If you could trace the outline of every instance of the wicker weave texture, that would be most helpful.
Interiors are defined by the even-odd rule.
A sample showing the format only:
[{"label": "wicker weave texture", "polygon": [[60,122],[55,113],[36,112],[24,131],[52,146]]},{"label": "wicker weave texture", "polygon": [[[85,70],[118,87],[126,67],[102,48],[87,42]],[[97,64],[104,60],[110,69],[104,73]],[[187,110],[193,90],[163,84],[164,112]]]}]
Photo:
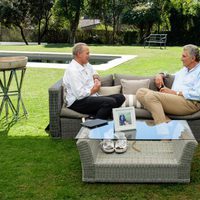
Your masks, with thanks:
[{"label": "wicker weave texture", "polygon": [[[181,182],[185,183],[190,181],[190,175],[191,163],[195,147],[197,146],[197,142],[195,140],[191,141],[186,141],[182,140],[176,141],[137,141],[134,146],[138,151],[134,150],[130,141],[129,146],[127,152],[122,154],[113,153],[109,154],[104,153],[100,148],[98,142],[93,140],[84,140],[79,139],[77,142],[77,146],[79,150],[82,166],[82,180],[88,182]],[[179,144],[177,147],[177,142]]]},{"label": "wicker weave texture", "polygon": [[61,133],[61,137],[64,138],[74,138],[77,134],[79,131],[81,127],[81,121],[82,123],[81,119],[77,119],[65,118],[61,118],[61,128],[62,126]]},{"label": "wicker weave texture", "polygon": [[49,110],[50,128],[50,134],[54,137],[61,137],[61,133],[60,116],[61,108],[63,103],[62,96],[62,80],[59,81],[51,87],[49,89]]}]

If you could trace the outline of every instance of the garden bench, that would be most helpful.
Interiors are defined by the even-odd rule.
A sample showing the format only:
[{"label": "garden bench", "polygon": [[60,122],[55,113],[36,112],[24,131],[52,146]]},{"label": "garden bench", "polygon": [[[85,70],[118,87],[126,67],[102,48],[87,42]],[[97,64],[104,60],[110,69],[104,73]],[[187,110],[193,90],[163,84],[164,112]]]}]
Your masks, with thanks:
[{"label": "garden bench", "polygon": [[144,38],[144,49],[147,44],[149,47],[153,44],[159,44],[161,49],[163,45],[166,49],[167,35],[168,34],[150,34],[148,37]]}]

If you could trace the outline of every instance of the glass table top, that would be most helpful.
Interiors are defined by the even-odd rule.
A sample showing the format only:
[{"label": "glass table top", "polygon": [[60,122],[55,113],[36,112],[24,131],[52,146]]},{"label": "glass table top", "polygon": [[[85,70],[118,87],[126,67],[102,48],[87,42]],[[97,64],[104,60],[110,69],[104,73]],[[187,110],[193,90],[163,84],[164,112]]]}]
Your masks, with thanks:
[{"label": "glass table top", "polygon": [[[195,139],[187,122],[188,121],[182,120],[173,120],[167,123],[162,123],[158,125],[153,125],[151,120],[137,120],[136,123],[136,129],[125,131],[119,131],[124,133],[125,137],[129,140],[183,140],[195,140]],[[108,124],[103,126],[91,129],[84,127],[81,128],[75,139],[95,139],[93,140],[102,139],[118,139],[117,136],[117,132],[115,132],[114,127],[114,121],[109,121]]]}]

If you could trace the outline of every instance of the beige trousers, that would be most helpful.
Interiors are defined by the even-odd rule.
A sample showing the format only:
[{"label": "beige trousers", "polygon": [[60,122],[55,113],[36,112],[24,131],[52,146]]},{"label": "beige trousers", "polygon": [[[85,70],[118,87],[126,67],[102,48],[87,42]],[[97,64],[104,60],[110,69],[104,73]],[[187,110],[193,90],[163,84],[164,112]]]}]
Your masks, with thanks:
[{"label": "beige trousers", "polygon": [[140,102],[147,110],[151,112],[153,118],[156,124],[167,122],[170,120],[165,114],[180,115],[188,115],[197,112],[200,108],[200,102],[193,101],[189,100],[187,100],[182,96],[175,95],[173,94],[163,93],[155,91],[145,88],[139,88],[136,94],[136,97]]}]

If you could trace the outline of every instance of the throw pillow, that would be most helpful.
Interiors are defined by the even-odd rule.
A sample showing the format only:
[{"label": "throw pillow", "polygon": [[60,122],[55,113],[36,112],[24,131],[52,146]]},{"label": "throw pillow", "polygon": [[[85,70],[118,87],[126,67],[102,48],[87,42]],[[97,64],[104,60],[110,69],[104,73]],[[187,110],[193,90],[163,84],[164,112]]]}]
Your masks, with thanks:
[{"label": "throw pillow", "polygon": [[136,94],[137,90],[140,88],[149,88],[150,79],[149,81],[149,79],[133,80],[129,80],[121,79],[122,91],[123,94]]},{"label": "throw pillow", "polygon": [[149,88],[150,81],[149,79],[133,80],[129,80],[121,79],[122,91],[126,99],[126,100],[122,106],[126,106],[124,107],[131,106],[135,106],[137,108],[142,108],[142,106],[139,101],[137,101],[136,97],[136,93],[139,88]]},{"label": "throw pillow", "polygon": [[103,96],[106,96],[114,94],[119,94],[121,90],[121,85],[116,86],[104,87],[101,87],[98,93]]},{"label": "throw pillow", "polygon": [[121,83],[121,79],[130,80],[139,80],[150,79],[150,81],[149,88],[156,91],[157,89],[155,85],[155,80],[154,82],[155,76],[138,76],[123,74],[115,74],[113,75],[114,81],[114,85],[120,85]]}]

